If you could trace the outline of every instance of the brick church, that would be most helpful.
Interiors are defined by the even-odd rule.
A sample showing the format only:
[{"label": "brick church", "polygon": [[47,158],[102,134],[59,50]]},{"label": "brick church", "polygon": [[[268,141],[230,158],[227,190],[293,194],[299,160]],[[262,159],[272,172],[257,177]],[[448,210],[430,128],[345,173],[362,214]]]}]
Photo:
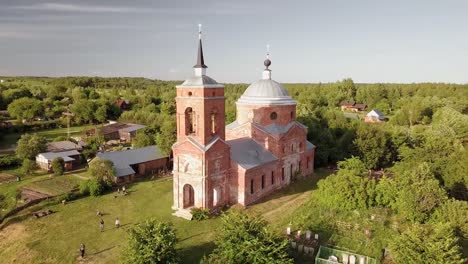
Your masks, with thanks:
[{"label": "brick church", "polygon": [[261,79],[250,85],[236,103],[238,116],[234,122],[225,126],[225,107],[224,86],[206,75],[207,67],[204,62],[201,35],[200,30],[197,63],[194,67],[194,76],[176,87],[177,142],[173,146],[173,186],[175,215],[190,219],[192,207],[213,208],[227,204],[239,204],[245,206],[253,203],[290,183],[293,177],[305,176],[313,174],[315,146],[306,139],[307,127],[295,120],[296,116],[296,103],[281,84],[271,79],[270,61],[268,56],[264,63],[265,67]]}]

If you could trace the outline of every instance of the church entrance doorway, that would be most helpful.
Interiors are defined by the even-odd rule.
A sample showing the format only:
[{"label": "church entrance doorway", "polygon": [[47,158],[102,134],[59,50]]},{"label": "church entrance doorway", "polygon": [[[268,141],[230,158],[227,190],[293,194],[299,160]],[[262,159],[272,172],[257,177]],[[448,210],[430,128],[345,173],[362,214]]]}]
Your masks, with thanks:
[{"label": "church entrance doorway", "polygon": [[183,188],[183,208],[187,208],[195,206],[194,205],[194,191],[193,187],[189,184],[185,184]]}]

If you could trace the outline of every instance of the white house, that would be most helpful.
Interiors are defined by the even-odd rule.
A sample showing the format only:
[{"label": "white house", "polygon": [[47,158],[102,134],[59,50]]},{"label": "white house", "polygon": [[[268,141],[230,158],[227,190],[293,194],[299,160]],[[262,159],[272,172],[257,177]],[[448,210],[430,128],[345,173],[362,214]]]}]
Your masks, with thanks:
[{"label": "white house", "polygon": [[372,109],[369,113],[368,112],[364,119],[365,122],[373,123],[380,122],[385,122],[386,120],[386,119],[383,113],[380,111],[376,109]]}]

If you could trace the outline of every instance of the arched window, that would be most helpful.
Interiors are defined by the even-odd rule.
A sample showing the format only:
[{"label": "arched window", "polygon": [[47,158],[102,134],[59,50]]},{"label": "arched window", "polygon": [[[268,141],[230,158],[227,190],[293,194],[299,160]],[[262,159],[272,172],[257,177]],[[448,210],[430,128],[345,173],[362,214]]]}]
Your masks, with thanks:
[{"label": "arched window", "polygon": [[210,115],[211,129],[211,133],[214,134],[216,133],[216,127],[215,116],[216,116],[215,112],[212,111]]},{"label": "arched window", "polygon": [[276,112],[272,112],[270,115],[270,119],[272,120],[276,120],[278,116]]},{"label": "arched window", "polygon": [[186,127],[185,130],[185,134],[187,135],[195,133],[194,122],[194,113],[191,107],[188,107],[185,111],[185,123]]}]

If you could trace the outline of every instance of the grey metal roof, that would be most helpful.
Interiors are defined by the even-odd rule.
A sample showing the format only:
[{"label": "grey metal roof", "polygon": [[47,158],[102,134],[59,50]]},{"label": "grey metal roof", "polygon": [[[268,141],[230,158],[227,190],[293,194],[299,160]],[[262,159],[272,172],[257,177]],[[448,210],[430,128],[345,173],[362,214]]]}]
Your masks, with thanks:
[{"label": "grey metal roof", "polygon": [[96,155],[98,158],[112,161],[114,165],[117,177],[125,176],[136,173],[135,172],[130,165],[132,165],[168,157],[162,153],[156,145],[136,149],[121,151],[99,153]]},{"label": "grey metal roof", "polygon": [[267,126],[262,126],[258,124],[255,124],[255,126],[263,130],[268,133],[277,135],[278,134],[282,134],[286,133],[295,125],[297,125],[303,128],[307,128],[307,127],[299,122],[295,121],[293,121],[284,126],[282,126],[276,123],[271,124]]},{"label": "grey metal roof", "polygon": [[254,168],[273,161],[278,159],[271,152],[264,148],[260,145],[250,138],[241,138],[237,139],[226,141],[230,146],[231,158],[238,164],[245,169],[249,169]]},{"label": "grey metal roof", "polygon": [[72,150],[81,150],[82,148],[83,147],[78,144],[73,143],[75,142],[67,141],[59,141],[55,142],[51,142],[47,143],[47,151],[50,152],[56,152]]},{"label": "grey metal roof", "polygon": [[368,116],[376,116],[380,119],[385,118],[384,114],[380,111],[376,109],[372,109],[367,115]]},{"label": "grey metal roof", "polygon": [[194,76],[188,79],[181,84],[182,85],[177,86],[177,88],[192,87],[202,87],[219,88],[223,88],[224,86],[219,84],[213,79],[206,75],[201,75],[203,76]]},{"label": "grey metal roof", "polygon": [[282,84],[270,79],[261,79],[251,84],[237,102],[239,104],[269,105],[295,105],[296,103],[288,93]]},{"label": "grey metal roof", "polygon": [[213,137],[206,145],[202,145],[196,140],[191,136],[189,136],[187,137],[190,142],[191,142],[201,150],[203,151],[207,151],[209,149],[219,140],[221,140],[221,138],[217,135]]},{"label": "grey metal roof", "polygon": [[80,153],[76,150],[69,150],[71,151],[53,152],[47,152],[38,154],[38,156],[41,156],[50,161],[56,158],[60,157],[64,159],[64,161],[72,161],[76,159],[69,157],[72,156],[80,155]]},{"label": "grey metal roof", "polygon": [[316,148],[316,146],[312,143],[310,141],[306,141],[306,150],[311,150]]},{"label": "grey metal roof", "polygon": [[146,127],[145,125],[135,124],[128,124],[131,126],[120,129],[120,131],[125,132],[132,132]]}]

